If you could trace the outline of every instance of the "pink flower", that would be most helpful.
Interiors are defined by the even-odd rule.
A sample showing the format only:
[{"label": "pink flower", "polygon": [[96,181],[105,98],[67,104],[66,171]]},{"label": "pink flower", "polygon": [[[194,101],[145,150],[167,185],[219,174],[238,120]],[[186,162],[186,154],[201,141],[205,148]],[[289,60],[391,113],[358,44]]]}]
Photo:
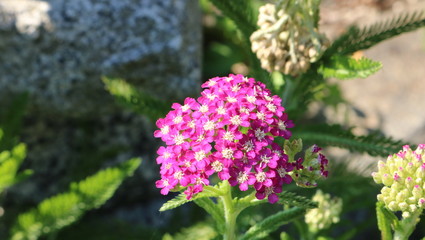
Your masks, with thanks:
[{"label": "pink flower", "polygon": [[281,146],[275,143],[276,138],[288,139],[292,134],[288,129],[294,126],[292,121],[288,120],[279,96],[273,96],[263,83],[256,81],[252,78],[232,74],[227,77],[215,77],[202,84],[203,90],[200,97],[196,99],[186,98],[183,104],[174,103],[170,112],[156,123],[159,129],[154,132],[154,136],[161,139],[166,145],[158,149],[157,163],[161,165],[161,179],[156,184],[164,195],[179,185],[186,188],[185,193],[188,199],[203,190],[203,186],[208,185],[210,175],[217,174],[220,180],[228,180],[232,186],[238,185],[241,191],[247,191],[251,185],[257,192],[257,198],[262,199],[267,197],[269,201],[274,203],[278,200],[277,193],[282,191],[282,186],[291,182],[291,178],[287,173],[293,170],[294,166],[288,162],[288,158]]}]

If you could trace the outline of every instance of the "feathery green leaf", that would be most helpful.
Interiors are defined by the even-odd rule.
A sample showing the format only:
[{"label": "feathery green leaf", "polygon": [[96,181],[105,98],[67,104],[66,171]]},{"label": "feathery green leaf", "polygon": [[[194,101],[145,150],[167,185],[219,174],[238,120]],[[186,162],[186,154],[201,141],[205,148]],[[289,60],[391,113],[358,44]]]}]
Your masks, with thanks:
[{"label": "feathery green leaf", "polygon": [[378,227],[381,232],[381,236],[382,240],[391,240],[392,238],[391,225],[389,220],[384,213],[385,209],[384,210],[384,205],[383,203],[378,201],[376,204],[376,210]]},{"label": "feathery green leaf", "polygon": [[21,173],[17,173],[22,163],[26,156],[26,146],[22,143],[16,146],[10,151],[4,151],[0,153],[0,193],[6,188],[16,183],[25,179],[33,173],[29,170],[25,171]]},{"label": "feathery green leaf", "polygon": [[219,233],[224,233],[225,227],[225,219],[223,213],[223,208],[219,203],[215,203],[209,198],[199,198],[194,200],[195,203],[206,211],[215,221],[217,225],[217,229]]},{"label": "feathery green leaf", "polygon": [[308,209],[317,208],[318,206],[317,202],[312,201],[312,200],[305,197],[292,192],[283,191],[277,195],[279,195],[279,204],[287,204],[291,206],[294,206],[303,208]]},{"label": "feathery green leaf", "polygon": [[348,56],[340,55],[333,55],[331,59],[323,64],[318,70],[325,78],[333,78],[344,79],[361,78],[365,78],[373,74],[383,67],[380,62],[373,61],[370,59],[364,57],[357,60]]},{"label": "feathery green leaf", "polygon": [[328,48],[324,54],[324,56],[331,56],[336,53],[343,55],[351,54],[359,50],[367,49],[385,40],[403,33],[415,30],[425,25],[425,19],[421,10],[420,12],[408,13],[402,14],[388,21],[374,24],[370,26],[361,29],[353,25],[346,33],[342,35]]},{"label": "feathery green leaf", "polygon": [[247,240],[262,239],[270,233],[274,231],[281,226],[290,222],[299,217],[303,216],[305,212],[305,208],[293,207],[293,208],[283,211],[277,213],[268,217],[267,218],[251,227],[243,236],[240,240]]},{"label": "feathery green leaf", "polygon": [[204,191],[199,193],[192,197],[193,198],[189,200],[187,199],[185,194],[183,193],[181,193],[172,199],[163,204],[159,210],[160,211],[165,211],[173,209],[178,207],[184,204],[194,200],[206,197],[214,197],[218,196],[217,193],[211,191],[207,191],[205,188]]},{"label": "feathery green leaf", "polygon": [[162,240],[197,240],[201,239],[206,240],[212,240],[217,238],[219,234],[210,226],[210,224],[204,222],[200,222],[187,228],[183,228],[179,233],[173,235],[173,236],[169,234],[168,233],[163,236]]},{"label": "feathery green leaf", "polygon": [[122,79],[112,79],[104,77],[102,79],[108,92],[115,97],[116,101],[120,104],[140,114],[146,115],[148,117],[154,122],[160,117],[164,117],[166,113],[169,109],[169,104],[156,98],[150,94],[137,89],[129,83]]},{"label": "feathery green leaf", "polygon": [[142,160],[134,158],[122,163],[117,166],[108,168],[100,171],[94,175],[76,183],[72,183],[68,192],[56,195],[43,201],[35,208],[18,216],[18,218],[12,229],[12,240],[33,240],[37,239],[42,235],[50,234],[56,232],[62,228],[76,221],[87,211],[99,207],[107,201],[114,193],[125,178],[132,175],[135,170],[140,164]]},{"label": "feathery green leaf", "polygon": [[260,62],[256,56],[251,50],[251,46],[250,37],[253,32],[257,30],[256,19],[252,9],[254,9],[251,4],[253,2],[250,0],[210,0],[224,15],[233,21],[238,28],[242,34],[242,45],[246,50],[251,68],[250,67],[251,73],[256,80],[264,82],[269,87],[267,88],[272,89],[270,78],[268,72],[261,68]]},{"label": "feathery green leaf", "polygon": [[223,14],[231,19],[237,26],[245,36],[249,38],[252,33],[256,30],[256,25],[254,15],[252,11],[253,9],[251,5],[251,0],[234,0],[230,1],[226,0],[210,0]]},{"label": "feathery green leaf", "polygon": [[403,145],[409,145],[401,140],[395,140],[389,137],[382,136],[378,132],[362,136],[357,136],[352,133],[350,129],[345,129],[339,125],[333,125],[317,124],[319,125],[304,126],[303,129],[293,131],[294,137],[296,138],[300,138],[305,142],[315,143],[321,146],[334,146],[362,153],[365,152],[372,156],[379,156],[386,157],[399,151]]}]

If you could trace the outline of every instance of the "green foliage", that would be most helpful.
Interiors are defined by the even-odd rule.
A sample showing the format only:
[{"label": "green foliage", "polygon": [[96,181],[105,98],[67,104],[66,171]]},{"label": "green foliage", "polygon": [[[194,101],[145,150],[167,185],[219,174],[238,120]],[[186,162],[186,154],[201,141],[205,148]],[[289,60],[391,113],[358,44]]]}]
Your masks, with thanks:
[{"label": "green foliage", "polygon": [[279,227],[290,222],[299,217],[303,216],[305,213],[305,208],[294,207],[293,208],[283,211],[277,213],[268,217],[262,221],[256,224],[249,229],[241,239],[242,240],[247,240],[262,239],[270,233],[274,231]]},{"label": "green foliage", "polygon": [[159,99],[146,92],[137,89],[126,81],[122,79],[112,79],[104,77],[102,79],[108,92],[115,97],[116,101],[120,104],[140,114],[145,115],[149,118],[154,122],[159,118],[164,117],[166,113],[169,109],[169,104]]},{"label": "green foliage", "polygon": [[357,60],[348,56],[340,55],[333,55],[330,60],[324,63],[318,70],[325,78],[351,79],[354,78],[365,78],[373,74],[383,67],[380,62],[376,62],[364,57]]},{"label": "green foliage", "polygon": [[28,102],[28,93],[24,93],[17,96],[13,99],[11,101],[7,106],[3,106],[0,110],[0,129],[1,127],[3,132],[0,141],[0,151],[7,150],[12,148],[18,144],[18,137],[21,127],[24,115],[25,115]]},{"label": "green foliage", "polygon": [[208,197],[214,197],[218,196],[217,193],[210,191],[207,190],[209,189],[204,189],[204,191],[199,193],[192,197],[193,198],[189,200],[187,199],[185,194],[183,193],[181,193],[172,199],[163,204],[159,210],[160,211],[165,211],[176,208],[184,204],[197,199]]},{"label": "green foliage", "polygon": [[250,37],[253,32],[257,29],[256,23],[256,19],[254,16],[252,2],[251,0],[234,0],[230,1],[226,0],[210,0],[226,17],[230,18],[242,33],[242,44],[245,49],[245,51],[248,55],[250,66],[251,73],[256,80],[265,82],[271,90],[271,83],[268,72],[262,69],[259,61],[254,53],[250,50],[251,46]]},{"label": "green foliage", "polygon": [[225,0],[210,0],[217,8],[221,10],[223,14],[231,19],[237,26],[245,36],[249,38],[252,33],[256,30],[256,25],[254,15],[252,10],[251,1],[249,0],[235,0],[231,1]]},{"label": "green foliage", "polygon": [[211,215],[217,225],[217,229],[219,233],[223,233],[225,228],[225,220],[223,212],[223,207],[221,203],[222,202],[215,203],[209,198],[199,198],[194,200],[195,203],[202,208],[209,214]]},{"label": "green foliage", "polygon": [[390,222],[385,213],[386,210],[383,203],[378,201],[376,204],[376,210],[378,227],[381,232],[381,234],[382,240],[391,240],[392,238],[391,226]]},{"label": "green foliage", "polygon": [[62,228],[76,222],[86,211],[100,207],[103,204],[112,196],[124,179],[132,175],[141,162],[139,158],[133,158],[116,166],[105,169],[79,182],[71,183],[69,191],[65,193],[59,194],[43,201],[35,208],[18,216],[18,218],[12,229],[12,240],[28,240],[37,239],[42,235],[53,234]]},{"label": "green foliage", "polygon": [[360,29],[353,25],[346,33],[342,35],[328,48],[324,54],[324,56],[331,56],[335,54],[345,55],[353,53],[357,51],[367,49],[385,40],[403,33],[412,31],[424,26],[425,26],[425,20],[422,11],[409,14],[403,14],[388,21],[374,24],[370,26]]},{"label": "green foliage", "polygon": [[292,239],[289,234],[288,234],[285,232],[281,232],[280,236],[280,240],[292,240]]},{"label": "green foliage", "polygon": [[296,193],[285,191],[283,191],[277,195],[279,195],[279,204],[294,206],[307,209],[317,208],[318,206],[317,202],[315,202],[305,197],[296,194]]},{"label": "green foliage", "polygon": [[386,157],[389,155],[399,151],[403,145],[409,145],[399,140],[393,140],[392,138],[383,136],[376,132],[368,135],[361,136],[357,136],[352,133],[350,129],[345,129],[340,125],[330,125],[320,124],[318,125],[305,126],[301,131],[296,129],[293,133],[295,138],[300,138],[304,141],[318,144],[320,146],[334,146],[362,153],[365,152],[372,156],[379,156]]},{"label": "green foliage", "polygon": [[178,233],[173,236],[169,234],[168,233],[163,236],[162,240],[198,240],[200,239],[205,240],[209,240],[214,239],[218,237],[218,235],[213,228],[209,225],[205,223],[198,223],[190,227],[182,229],[181,232]]},{"label": "green foliage", "polygon": [[[33,172],[30,170],[26,170],[22,172],[18,172],[21,165],[26,156],[26,146],[21,143],[16,146],[10,151],[6,150],[0,153],[0,193],[4,191],[6,188],[23,180],[30,176]],[[0,136],[3,132],[0,128]]]}]

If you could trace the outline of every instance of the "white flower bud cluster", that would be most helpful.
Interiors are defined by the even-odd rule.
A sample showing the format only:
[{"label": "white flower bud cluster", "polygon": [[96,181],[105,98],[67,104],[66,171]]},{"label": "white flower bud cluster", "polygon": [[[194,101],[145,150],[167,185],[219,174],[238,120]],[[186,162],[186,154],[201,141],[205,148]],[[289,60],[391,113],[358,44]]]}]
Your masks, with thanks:
[{"label": "white flower bud cluster", "polygon": [[386,207],[392,211],[402,211],[402,215],[405,219],[418,210],[422,211],[425,207],[425,144],[420,144],[415,151],[412,151],[408,145],[404,146],[402,150],[398,153],[388,157],[387,162],[379,161],[378,164],[378,172],[373,172],[372,174],[373,178],[376,183],[385,185],[382,189],[380,194],[377,195],[378,200],[384,203]]},{"label": "white flower bud cluster", "polygon": [[330,194],[325,194],[319,189],[314,196],[312,200],[318,202],[318,208],[312,209],[307,212],[305,216],[305,221],[309,227],[310,231],[315,232],[325,229],[329,228],[333,223],[337,223],[340,219],[339,216],[342,210],[342,199],[337,197],[331,198]]},{"label": "white flower bud cluster", "polygon": [[260,28],[251,35],[252,50],[260,60],[262,67],[270,72],[275,71],[279,71],[289,75],[296,76],[307,71],[311,63],[317,61],[328,45],[328,41],[324,35],[319,34],[317,30],[313,26],[314,21],[311,15],[300,10],[299,3],[278,9],[275,4],[267,4],[259,8],[259,14],[257,24]]}]

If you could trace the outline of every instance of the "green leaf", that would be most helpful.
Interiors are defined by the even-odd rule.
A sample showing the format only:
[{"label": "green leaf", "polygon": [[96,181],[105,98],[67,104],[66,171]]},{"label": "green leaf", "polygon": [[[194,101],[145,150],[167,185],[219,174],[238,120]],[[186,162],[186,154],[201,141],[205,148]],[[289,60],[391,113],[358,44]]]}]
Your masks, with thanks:
[{"label": "green leaf", "polygon": [[381,232],[381,239],[384,240],[391,240],[392,238],[391,223],[390,225],[391,220],[387,218],[387,217],[384,212],[386,210],[383,203],[378,201],[376,204],[376,211],[377,217],[378,227]]},{"label": "green leaf", "polygon": [[350,79],[355,78],[365,78],[373,74],[379,70],[382,66],[381,62],[376,62],[364,57],[357,60],[353,58],[348,56],[339,55],[335,55],[327,62],[318,69],[321,74],[326,78]]},{"label": "green leaf", "polygon": [[307,209],[317,208],[318,206],[317,202],[315,202],[305,197],[292,192],[282,191],[282,192],[278,194],[279,198],[279,204],[294,206]]},{"label": "green leaf", "polygon": [[214,239],[219,236],[218,235],[212,227],[209,224],[202,222],[191,226],[187,228],[182,229],[181,231],[173,236],[169,234],[165,234],[162,239],[163,240],[200,240],[198,239],[206,240],[210,240]]},{"label": "green leaf", "polygon": [[210,0],[217,8],[221,10],[223,14],[230,18],[237,26],[245,36],[249,38],[252,33],[256,30],[256,25],[254,15],[252,11],[254,9],[251,5],[251,1],[247,0],[234,0],[230,1],[226,0]]},{"label": "green leaf", "polygon": [[149,93],[140,90],[135,88],[134,86],[122,79],[115,79],[105,77],[101,78],[104,83],[107,91],[112,95],[113,95],[118,103],[140,114],[145,115],[151,119],[154,123],[159,117],[164,117],[166,113],[169,109],[169,104],[153,96]]},{"label": "green leaf", "polygon": [[280,236],[280,240],[292,240],[291,236],[285,232],[281,232]]},{"label": "green leaf", "polygon": [[181,193],[172,199],[163,204],[159,210],[160,211],[165,211],[173,209],[178,207],[184,204],[194,200],[206,197],[215,197],[219,195],[215,192],[209,191],[206,189],[204,189],[204,191],[199,193],[192,197],[193,198],[189,200],[187,199],[185,194],[183,193]]},{"label": "green leaf", "polygon": [[89,177],[82,181],[76,183],[72,183],[68,192],[56,195],[41,202],[37,207],[32,209],[25,213],[19,215],[17,220],[12,228],[12,240],[34,240],[39,238],[40,236],[54,233],[62,228],[71,224],[78,220],[86,211],[99,207],[107,201],[114,193],[125,178],[132,175],[135,170],[140,164],[142,160],[134,158],[122,163],[117,166],[108,168],[100,171],[94,175]]},{"label": "green leaf", "polygon": [[425,25],[425,19],[422,11],[402,14],[388,21],[374,24],[360,29],[353,25],[346,33],[342,35],[325,51],[324,56],[331,56],[335,54],[345,55],[353,53],[357,51],[367,49],[385,40],[403,33],[415,30]]},{"label": "green leaf", "polygon": [[0,126],[3,130],[2,136],[0,139],[0,151],[6,150],[10,149],[18,143],[18,137],[21,127],[23,118],[26,112],[29,97],[28,93],[24,93],[19,95],[12,99],[10,103],[0,109]]},{"label": "green leaf", "polygon": [[267,218],[251,227],[243,236],[240,240],[247,240],[262,239],[267,236],[272,232],[279,228],[279,227],[292,221],[299,217],[303,216],[306,213],[304,208],[295,207],[284,211],[281,211],[275,214],[268,217]]},{"label": "green leaf", "polygon": [[261,68],[261,64],[256,56],[251,50],[251,43],[249,38],[253,32],[257,29],[256,20],[253,10],[252,1],[248,0],[210,0],[223,14],[233,21],[242,34],[242,41],[241,45],[245,48],[246,53],[248,53],[248,57],[250,64],[250,72],[256,80],[266,83],[269,89],[273,89],[271,83],[270,78],[268,72]]},{"label": "green leaf", "polygon": [[314,143],[320,146],[334,146],[362,153],[365,152],[372,156],[379,156],[386,157],[399,151],[403,145],[410,145],[400,140],[393,140],[392,138],[383,136],[377,132],[369,134],[370,135],[357,136],[352,133],[350,129],[346,129],[341,126],[336,124],[334,125],[319,124],[317,125],[306,125],[301,129],[294,130],[293,134],[295,138],[300,138],[305,142]]},{"label": "green leaf", "polygon": [[[18,174],[18,171],[22,163],[26,156],[26,145],[21,143],[16,146],[10,151],[3,151],[0,155],[0,193],[6,188],[16,183],[21,180],[26,176]],[[28,171],[21,174],[29,174]]]},{"label": "green leaf", "polygon": [[159,210],[160,211],[165,211],[173,209],[178,207],[182,205],[191,201],[192,200],[187,200],[186,195],[183,193],[181,193],[172,199],[163,204]]},{"label": "green leaf", "polygon": [[201,198],[193,200],[195,203],[206,211],[215,221],[217,225],[217,230],[221,233],[223,234],[225,229],[225,223],[224,212],[223,207],[218,204],[222,202],[220,201],[219,203],[215,203],[209,198]]}]

